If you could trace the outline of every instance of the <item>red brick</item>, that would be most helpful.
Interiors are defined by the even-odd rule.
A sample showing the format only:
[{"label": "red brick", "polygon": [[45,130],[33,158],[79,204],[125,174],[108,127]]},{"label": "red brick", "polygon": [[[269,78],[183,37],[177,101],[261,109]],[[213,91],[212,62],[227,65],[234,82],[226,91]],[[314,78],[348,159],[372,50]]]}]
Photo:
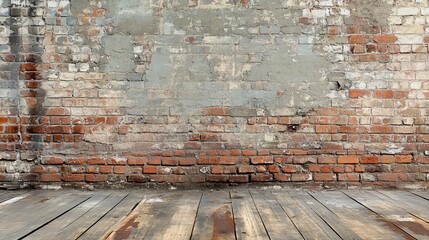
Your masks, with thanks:
[{"label": "red brick", "polygon": [[318,163],[323,164],[333,164],[337,163],[337,157],[329,156],[319,156],[318,159]]},{"label": "red brick", "polygon": [[294,165],[287,165],[285,166],[281,169],[283,173],[294,173],[299,171],[300,170],[298,166]]},{"label": "red brick", "polygon": [[41,173],[45,172],[45,170],[43,166],[37,165],[35,166],[33,166],[31,172],[36,173]]},{"label": "red brick", "polygon": [[127,167],[125,166],[114,166],[114,173],[117,174],[125,174],[127,169]]},{"label": "red brick", "polygon": [[275,173],[274,175],[274,179],[277,181],[283,182],[287,182],[291,181],[291,174],[285,174]]},{"label": "red brick", "polygon": [[239,166],[238,168],[238,172],[241,173],[253,173],[254,171],[254,167],[250,165],[245,165],[247,166]]},{"label": "red brick", "polygon": [[222,169],[222,173],[227,174],[236,174],[237,172],[237,167],[235,166],[223,166]]},{"label": "red brick", "polygon": [[390,163],[394,163],[395,161],[395,156],[391,155],[383,155],[385,156],[381,156],[381,163],[385,163],[383,164]]},{"label": "red brick", "polygon": [[363,156],[361,159],[361,163],[364,164],[377,164],[379,161],[379,157],[377,156]]},{"label": "red brick", "polygon": [[252,157],[251,159],[251,163],[254,164],[271,164],[275,161],[273,161],[273,157],[271,156],[260,156],[256,157]]},{"label": "red brick", "polygon": [[378,181],[393,182],[398,181],[398,174],[394,173],[381,173],[377,174],[377,177]]},{"label": "red brick", "polygon": [[424,43],[429,43],[429,36],[425,36],[424,39]]},{"label": "red brick", "polygon": [[91,158],[86,160],[86,164],[93,165],[104,165],[106,164],[106,160],[105,159],[97,158]]},{"label": "red brick", "polygon": [[267,167],[268,172],[272,173],[276,173],[280,172],[280,168],[276,165],[271,165]]},{"label": "red brick", "polygon": [[332,166],[332,171],[335,173],[340,173],[344,172],[344,165],[337,165],[333,167]]},{"label": "red brick", "polygon": [[291,181],[296,182],[304,182],[312,180],[312,175],[310,174],[301,174],[295,173],[291,175]]},{"label": "red brick", "polygon": [[157,167],[155,166],[144,166],[143,169],[143,171],[141,171],[145,174],[155,174],[159,171],[157,171]]},{"label": "red brick", "polygon": [[169,158],[165,158],[163,159],[162,160],[162,165],[169,166],[176,166],[180,163],[179,162],[177,159]]},{"label": "red brick", "polygon": [[316,164],[309,164],[308,167],[308,171],[313,172],[320,172],[320,165]]},{"label": "red brick", "polygon": [[222,167],[220,166],[212,166],[211,169],[211,173],[214,174],[222,174]]},{"label": "red brick", "polygon": [[191,166],[196,164],[196,159],[188,158],[186,159],[179,159],[179,165],[184,166]]},{"label": "red brick", "polygon": [[238,163],[239,158],[235,157],[219,157],[217,160],[217,164],[229,165],[233,165]]},{"label": "red brick", "polygon": [[251,175],[251,182],[268,182],[273,180],[273,176],[270,174],[254,174],[256,175]]},{"label": "red brick", "polygon": [[65,110],[67,109],[61,108],[48,108],[46,112],[46,115],[49,116],[60,116],[69,115],[68,111]]},{"label": "red brick", "polygon": [[45,173],[47,174],[42,174],[40,178],[40,181],[43,182],[60,182],[61,180],[61,174],[55,173]]},{"label": "red brick", "polygon": [[319,125],[315,127],[316,133],[338,133],[338,128],[337,126],[323,125]]},{"label": "red brick", "polygon": [[267,168],[264,166],[260,165],[255,167],[255,171],[258,173],[263,173],[267,172]]},{"label": "red brick", "polygon": [[245,183],[249,182],[249,176],[245,175],[232,175],[231,177],[230,175],[228,181],[234,183]]},{"label": "red brick", "polygon": [[358,98],[366,96],[370,96],[371,92],[367,90],[350,89],[349,92],[349,98]]},{"label": "red brick", "polygon": [[330,165],[324,165],[320,166],[320,171],[323,173],[329,173],[333,171],[333,167]]},{"label": "red brick", "polygon": [[391,90],[375,90],[374,92],[374,96],[375,98],[384,99],[389,99],[394,98],[394,92]]},{"label": "red brick", "polygon": [[349,37],[348,42],[351,44],[358,44],[367,43],[369,41],[368,37],[360,35],[352,35],[350,36]]},{"label": "red brick", "polygon": [[101,174],[86,174],[85,177],[85,181],[90,182],[106,182],[107,180],[107,175]]},{"label": "red brick", "polygon": [[395,43],[397,41],[397,37],[394,35],[377,35],[373,37],[374,42],[379,43]]},{"label": "red brick", "polygon": [[395,158],[395,162],[398,163],[411,163],[412,161],[412,157],[410,156],[396,156]]},{"label": "red brick", "polygon": [[229,177],[228,176],[220,175],[207,175],[206,177],[206,181],[209,182],[228,182]]},{"label": "red brick", "polygon": [[50,157],[50,158],[42,160],[42,164],[47,165],[60,165],[64,163],[64,159],[59,157]]},{"label": "red brick", "polygon": [[257,155],[257,151],[255,150],[242,150],[242,155],[245,156],[255,156]]},{"label": "red brick", "polygon": [[359,157],[355,156],[340,156],[338,159],[338,163],[341,164],[355,164],[359,163]]},{"label": "red brick", "polygon": [[99,166],[99,172],[102,173],[112,173],[113,169],[113,167],[111,166]]},{"label": "red brick", "polygon": [[85,175],[83,174],[66,174],[65,176],[64,174],[63,180],[67,182],[81,182],[85,180]]},{"label": "red brick", "polygon": [[314,173],[313,176],[314,181],[336,181],[336,174],[328,173]]},{"label": "red brick", "polygon": [[356,182],[360,181],[360,176],[359,174],[351,173],[339,173],[338,176],[338,180],[341,181]]},{"label": "red brick", "polygon": [[86,166],[85,172],[88,173],[98,173],[99,171],[99,167],[97,166]]},{"label": "red brick", "polygon": [[6,117],[0,117],[0,124],[4,124],[9,122],[8,118]]},{"label": "red brick", "polygon": [[211,108],[209,108],[205,109],[204,114],[208,116],[227,116],[231,115],[230,109],[229,108],[213,107]]},{"label": "red brick", "polygon": [[416,162],[422,164],[429,164],[429,157],[416,157]]}]

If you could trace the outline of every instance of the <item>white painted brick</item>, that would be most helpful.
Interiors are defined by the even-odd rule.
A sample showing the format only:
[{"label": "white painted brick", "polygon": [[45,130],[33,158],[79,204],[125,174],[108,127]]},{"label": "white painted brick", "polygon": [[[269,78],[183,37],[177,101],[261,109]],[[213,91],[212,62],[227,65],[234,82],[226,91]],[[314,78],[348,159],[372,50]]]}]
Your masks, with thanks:
[{"label": "white painted brick", "polygon": [[402,34],[398,34],[397,37],[398,39],[396,43],[399,44],[423,44],[423,37],[422,35],[412,34],[408,34],[404,35]]},{"label": "white painted brick", "polygon": [[416,7],[401,7],[403,8],[398,8],[397,11],[397,15],[404,16],[409,16],[418,15],[420,13],[420,9]]},{"label": "white painted brick", "polygon": [[392,31],[395,33],[408,33],[421,34],[425,32],[424,27],[426,26],[422,25],[421,25],[402,26],[402,25],[400,26],[392,26]]},{"label": "white painted brick", "polygon": [[233,42],[233,41],[232,37],[228,36],[206,36],[203,38],[203,42],[207,44],[232,44]]}]

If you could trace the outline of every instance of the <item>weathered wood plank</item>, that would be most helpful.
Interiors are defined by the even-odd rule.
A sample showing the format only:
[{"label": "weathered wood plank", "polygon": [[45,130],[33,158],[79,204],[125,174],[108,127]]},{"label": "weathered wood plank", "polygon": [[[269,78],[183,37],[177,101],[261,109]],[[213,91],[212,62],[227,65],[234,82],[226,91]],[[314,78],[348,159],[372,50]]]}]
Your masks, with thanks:
[{"label": "weathered wood plank", "polygon": [[121,221],[115,226],[112,227],[113,231],[108,235],[107,239],[143,239],[147,232],[149,228],[154,222],[157,216],[158,212],[161,208],[160,203],[169,204],[172,200],[172,193],[150,193],[144,195],[141,201],[138,205],[126,218]]},{"label": "weathered wood plank", "polygon": [[391,199],[399,205],[403,207],[410,213],[418,217],[427,222],[429,222],[429,201],[426,199],[405,191],[379,191],[379,193],[383,194]]},{"label": "weathered wood plank", "polygon": [[99,203],[92,208],[83,215],[71,223],[60,230],[54,235],[52,239],[72,240],[76,239],[84,233],[88,229],[106,214],[113,208],[121,201],[125,198],[127,194],[125,193],[116,192],[111,194],[106,198],[105,198]]},{"label": "weathered wood plank", "polygon": [[118,224],[126,218],[126,217],[141,200],[142,200],[143,196],[135,192],[132,192],[124,199],[113,209],[94,225],[81,236],[80,235],[79,239],[92,240],[104,239],[108,237]]},{"label": "weathered wood plank", "polygon": [[235,239],[235,228],[234,221],[232,213],[232,209],[230,195],[228,191],[215,191],[211,192],[205,191],[203,194],[197,214],[196,221],[193,231],[191,240],[210,239],[214,239],[212,240],[221,239],[226,240],[231,239]]},{"label": "weathered wood plank", "polygon": [[18,198],[23,195],[30,193],[30,190],[26,190],[10,191],[2,190],[0,196],[0,207],[2,203],[6,201],[10,200],[14,198]]},{"label": "weathered wood plank", "polygon": [[292,222],[274,197],[271,192],[267,191],[251,191],[251,195],[258,211],[262,219],[269,236],[271,240],[279,239],[280,240],[287,238],[288,239],[303,239],[303,238]]},{"label": "weathered wood plank", "polygon": [[202,193],[199,191],[184,191],[186,192],[176,193],[174,197],[174,201],[171,201],[168,205],[160,204],[164,206],[158,214],[152,226],[148,230],[146,236],[142,239],[167,239],[186,240],[190,239],[195,221],[198,207],[201,199]]},{"label": "weathered wood plank", "polygon": [[98,193],[93,196],[86,201],[82,203],[68,212],[46,225],[36,231],[29,236],[28,239],[47,239],[58,234],[62,229],[68,226],[81,217],[106,198],[111,193]]},{"label": "weathered wood plank", "polygon": [[420,239],[429,238],[429,224],[422,220],[409,213],[400,202],[395,202],[395,200],[391,199],[384,195],[378,192],[374,191],[356,191],[348,192],[347,190],[346,194],[367,207],[381,216],[389,222],[393,224],[409,235],[402,234],[404,239],[413,239],[415,238]]},{"label": "weathered wood plank", "polygon": [[350,229],[350,227],[343,223],[339,217],[319,202],[306,192],[291,191],[290,194],[295,199],[300,199],[306,204],[338,234],[342,239],[347,240],[356,240],[363,239],[358,235]]},{"label": "weathered wood plank", "polygon": [[331,191],[329,192],[310,192],[312,196],[338,216],[342,222],[354,232],[364,239],[396,239],[395,233],[391,231],[385,231],[386,225],[396,228],[391,224],[383,222],[383,221],[380,217],[342,193],[337,191]]},{"label": "weathered wood plank", "polygon": [[413,191],[410,193],[412,193],[423,198],[427,200],[429,200],[429,192],[425,191]]},{"label": "weathered wood plank", "polygon": [[253,240],[260,239],[269,239],[268,233],[266,231],[265,227],[261,218],[248,191],[235,191],[231,193],[232,204],[233,210],[236,229],[236,236],[238,240],[244,240],[249,239]]},{"label": "weathered wood plank", "polygon": [[0,222],[0,232],[2,232],[0,239],[18,239],[24,237],[34,231],[60,216],[66,212],[80,204],[88,199],[88,196],[85,194],[74,194],[69,193],[62,195],[55,198],[48,199],[42,203],[33,205],[31,209],[27,209],[27,211],[19,213],[13,216],[12,220],[14,224],[8,224],[12,219],[7,219],[5,223],[3,218]]},{"label": "weathered wood plank", "polygon": [[305,239],[341,239],[314,211],[303,203],[300,199],[294,198],[290,195],[289,191],[276,191],[272,193],[290,218],[301,234]]}]

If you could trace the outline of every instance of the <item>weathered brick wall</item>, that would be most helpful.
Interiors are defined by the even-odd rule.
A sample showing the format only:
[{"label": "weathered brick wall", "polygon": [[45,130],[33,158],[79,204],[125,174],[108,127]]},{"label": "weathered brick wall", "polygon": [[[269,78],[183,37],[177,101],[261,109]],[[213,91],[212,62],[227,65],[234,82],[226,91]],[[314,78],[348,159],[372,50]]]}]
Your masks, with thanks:
[{"label": "weathered brick wall", "polygon": [[429,175],[429,62],[428,55],[429,33],[429,1],[381,0],[328,0],[324,1],[274,0],[134,0],[120,1],[88,0],[2,0],[0,12],[2,27],[0,31],[1,77],[0,144],[0,181],[73,185],[92,183],[120,185],[151,182],[190,183],[204,183],[291,182],[295,184],[329,184],[342,186],[427,187]]}]

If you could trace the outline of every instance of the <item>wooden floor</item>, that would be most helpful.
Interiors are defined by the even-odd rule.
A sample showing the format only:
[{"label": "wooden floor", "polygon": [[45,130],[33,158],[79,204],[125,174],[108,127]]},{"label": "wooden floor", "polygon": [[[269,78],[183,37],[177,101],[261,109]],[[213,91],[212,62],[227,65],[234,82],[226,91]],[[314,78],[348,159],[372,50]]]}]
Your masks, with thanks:
[{"label": "wooden floor", "polygon": [[70,190],[50,191],[37,190],[33,191],[0,191],[0,239],[154,239],[158,240],[187,239],[306,239],[429,239],[429,192],[389,191],[373,191],[361,190],[316,192],[292,190],[254,190],[192,191],[167,190],[159,191],[136,190],[118,191],[99,191],[89,192]]}]

